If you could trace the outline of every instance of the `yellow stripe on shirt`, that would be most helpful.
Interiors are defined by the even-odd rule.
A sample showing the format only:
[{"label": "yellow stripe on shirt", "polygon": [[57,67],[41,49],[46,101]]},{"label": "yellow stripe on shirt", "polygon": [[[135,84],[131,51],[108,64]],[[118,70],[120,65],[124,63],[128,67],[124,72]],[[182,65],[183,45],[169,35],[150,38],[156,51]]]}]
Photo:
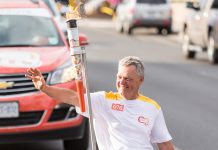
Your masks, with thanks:
[{"label": "yellow stripe on shirt", "polygon": [[105,99],[112,100],[119,100],[123,99],[121,95],[119,93],[109,92],[105,92]]},{"label": "yellow stripe on shirt", "polygon": [[159,111],[161,107],[160,106],[157,102],[147,97],[140,94],[138,98],[138,99],[148,103],[153,104]]}]

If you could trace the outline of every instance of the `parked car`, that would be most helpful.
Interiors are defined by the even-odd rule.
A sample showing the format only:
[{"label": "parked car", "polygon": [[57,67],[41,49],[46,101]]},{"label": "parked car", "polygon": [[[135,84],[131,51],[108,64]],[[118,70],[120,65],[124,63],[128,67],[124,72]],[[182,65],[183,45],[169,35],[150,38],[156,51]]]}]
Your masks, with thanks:
[{"label": "parked car", "polygon": [[202,0],[198,1],[192,2],[187,2],[187,12],[183,26],[183,44],[182,49],[184,56],[188,59],[193,59],[195,58],[197,53],[200,52],[207,52],[209,61],[213,64],[214,64],[218,63],[218,40],[217,36],[218,32],[217,33],[218,21],[218,0]]},{"label": "parked car", "polygon": [[[68,88],[74,90],[76,90],[71,60],[69,53],[69,47],[63,33],[47,6],[43,1],[29,0],[0,0],[0,85],[0,143],[24,142],[38,140],[47,140],[62,139],[65,150],[75,149],[86,150],[89,142],[89,135],[88,120],[75,112],[75,106],[62,103],[59,103],[35,88],[31,80],[25,77],[26,69],[32,67],[40,69],[48,85]],[[80,36],[80,45],[88,44],[86,36]]]},{"label": "parked car", "polygon": [[116,25],[116,30],[121,33],[125,32],[131,36],[132,32],[135,28],[142,27],[154,27],[158,29],[159,33],[166,34],[171,32],[172,30],[172,13],[171,4],[169,0],[122,0],[120,4],[117,6],[116,13],[115,21]]}]

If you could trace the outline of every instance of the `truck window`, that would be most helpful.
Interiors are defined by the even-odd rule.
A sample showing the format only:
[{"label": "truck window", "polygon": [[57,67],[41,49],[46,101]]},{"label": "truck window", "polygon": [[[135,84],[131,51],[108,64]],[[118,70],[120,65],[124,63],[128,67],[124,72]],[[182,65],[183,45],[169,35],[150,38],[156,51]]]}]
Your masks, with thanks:
[{"label": "truck window", "polygon": [[216,8],[217,10],[218,6],[218,0],[214,0],[212,6],[212,8]]}]

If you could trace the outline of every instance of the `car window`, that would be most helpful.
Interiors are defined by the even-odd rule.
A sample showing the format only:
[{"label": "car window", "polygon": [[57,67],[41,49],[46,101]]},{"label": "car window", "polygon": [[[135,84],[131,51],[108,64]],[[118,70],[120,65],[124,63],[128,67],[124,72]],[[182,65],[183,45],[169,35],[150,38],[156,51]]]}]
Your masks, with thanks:
[{"label": "car window", "polygon": [[214,0],[212,6],[212,8],[218,8],[218,0]]},{"label": "car window", "polygon": [[51,0],[43,0],[47,5],[51,11],[54,16],[59,16],[60,14],[57,9],[54,2],[54,4],[53,5]]},{"label": "car window", "polygon": [[159,4],[166,3],[166,0],[137,0],[137,3],[142,3],[155,4]]},{"label": "car window", "polygon": [[206,8],[207,4],[207,1],[209,0],[199,0],[198,3],[199,1],[200,9],[203,10]]},{"label": "car window", "polygon": [[1,19],[0,26],[0,46],[11,46],[15,45],[20,46],[24,45],[37,46],[53,46],[64,45],[64,43],[61,39],[59,34],[51,18],[38,16],[33,16],[13,15],[0,15],[0,21]]},{"label": "car window", "polygon": [[126,4],[130,2],[130,0],[122,0],[121,2],[122,4]]}]

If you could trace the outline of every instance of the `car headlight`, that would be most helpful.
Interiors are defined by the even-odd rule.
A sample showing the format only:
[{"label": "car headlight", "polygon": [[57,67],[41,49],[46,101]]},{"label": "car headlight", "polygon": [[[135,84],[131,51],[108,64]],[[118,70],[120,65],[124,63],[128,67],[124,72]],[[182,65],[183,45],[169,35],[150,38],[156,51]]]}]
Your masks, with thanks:
[{"label": "car headlight", "polygon": [[64,64],[52,72],[51,73],[49,84],[53,85],[54,84],[58,84],[68,82],[74,79],[75,79],[76,71],[75,73],[73,66],[72,68],[72,64],[70,60],[68,61]]}]

